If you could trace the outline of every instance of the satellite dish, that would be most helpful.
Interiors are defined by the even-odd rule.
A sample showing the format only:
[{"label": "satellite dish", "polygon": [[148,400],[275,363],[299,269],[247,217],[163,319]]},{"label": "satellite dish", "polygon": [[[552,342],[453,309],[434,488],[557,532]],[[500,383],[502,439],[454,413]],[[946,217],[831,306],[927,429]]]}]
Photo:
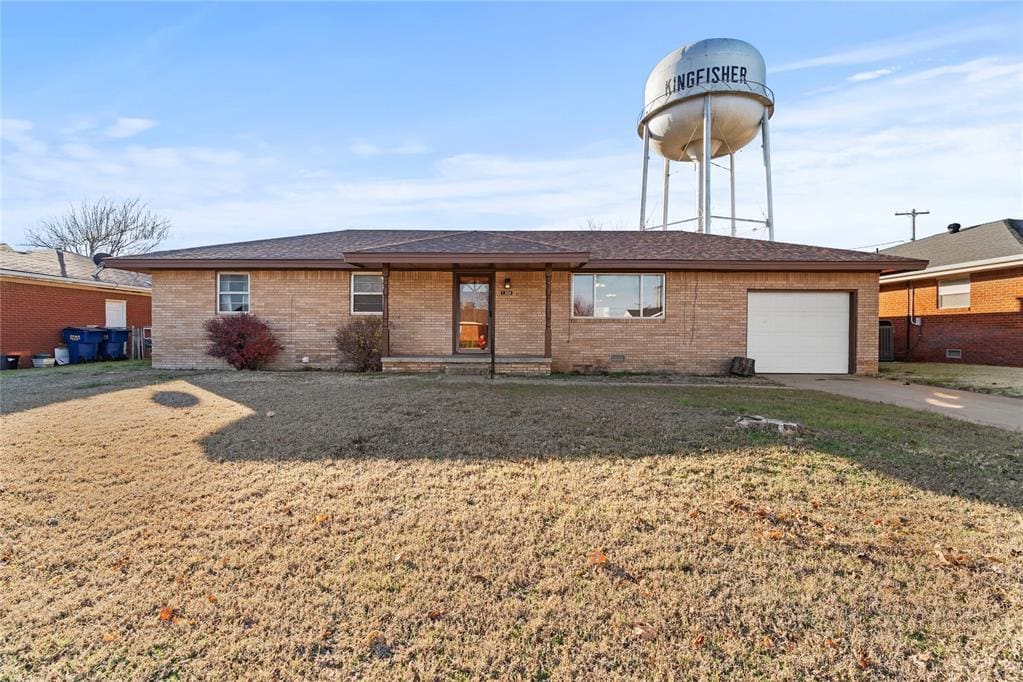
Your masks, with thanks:
[{"label": "satellite dish", "polygon": [[112,257],[111,254],[106,253],[102,252],[98,252],[92,256],[92,260],[94,264],[98,267],[103,267],[103,261],[104,259]]}]

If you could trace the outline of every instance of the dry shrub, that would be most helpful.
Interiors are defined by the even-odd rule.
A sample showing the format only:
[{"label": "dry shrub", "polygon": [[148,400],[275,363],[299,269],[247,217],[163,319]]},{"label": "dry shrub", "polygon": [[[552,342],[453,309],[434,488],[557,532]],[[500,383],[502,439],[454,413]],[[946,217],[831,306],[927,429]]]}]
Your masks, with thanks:
[{"label": "dry shrub", "polygon": [[353,369],[358,372],[375,371],[381,371],[382,367],[381,356],[382,352],[383,324],[381,319],[375,317],[354,320],[338,329],[335,338],[336,345],[341,355],[351,364]]},{"label": "dry shrub", "polygon": [[234,315],[220,316],[207,321],[204,326],[209,345],[206,352],[213,357],[222,358],[237,369],[259,369],[271,361],[283,348],[265,321],[247,312]]}]

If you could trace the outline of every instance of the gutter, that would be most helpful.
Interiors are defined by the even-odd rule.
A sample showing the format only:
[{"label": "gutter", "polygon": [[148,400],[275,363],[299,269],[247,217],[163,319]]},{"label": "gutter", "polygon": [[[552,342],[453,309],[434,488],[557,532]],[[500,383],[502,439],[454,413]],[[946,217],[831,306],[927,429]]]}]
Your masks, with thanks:
[{"label": "gutter", "polygon": [[881,284],[896,282],[924,279],[942,276],[1009,268],[1017,266],[1023,266],[1023,255],[1008,256],[958,263],[930,268],[911,273],[882,276],[880,280]]}]

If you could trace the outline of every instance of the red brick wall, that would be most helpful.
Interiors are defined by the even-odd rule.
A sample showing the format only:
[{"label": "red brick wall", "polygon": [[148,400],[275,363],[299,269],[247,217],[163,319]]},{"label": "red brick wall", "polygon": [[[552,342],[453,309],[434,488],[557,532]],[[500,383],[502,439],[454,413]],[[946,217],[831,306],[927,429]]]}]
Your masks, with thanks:
[{"label": "red brick wall", "polygon": [[52,353],[55,346],[61,342],[60,331],[67,326],[105,325],[105,300],[126,300],[127,322],[128,326],[149,326],[151,322],[151,296],[126,293],[114,290],[88,289],[58,285],[29,283],[23,280],[5,279],[0,282],[0,352],[20,354],[20,367],[31,367],[31,355],[38,352]]},{"label": "red brick wall", "polygon": [[[936,278],[897,283],[883,284],[880,291],[880,319],[890,321],[894,326],[896,359],[935,362],[955,362],[1015,366],[1023,366],[1023,267],[975,273],[971,275],[970,307],[961,309],[938,309]],[[921,326],[908,325],[911,297],[913,301],[912,316],[923,318]],[[961,349],[961,360],[946,359],[945,349]]]}]

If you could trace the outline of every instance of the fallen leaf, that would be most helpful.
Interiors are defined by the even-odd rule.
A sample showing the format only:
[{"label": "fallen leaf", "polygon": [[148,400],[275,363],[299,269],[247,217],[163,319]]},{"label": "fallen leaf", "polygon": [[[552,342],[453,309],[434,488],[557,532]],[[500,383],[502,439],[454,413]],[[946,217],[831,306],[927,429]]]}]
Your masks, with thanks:
[{"label": "fallen leaf", "polygon": [[165,622],[171,622],[174,618],[177,610],[170,606],[166,606],[160,611],[159,616],[159,620]]},{"label": "fallen leaf", "polygon": [[873,662],[866,652],[860,652],[857,658],[857,664],[861,669],[865,670],[873,666]]},{"label": "fallen leaf", "polygon": [[642,639],[648,641],[654,641],[657,637],[657,633],[655,629],[647,623],[637,622],[633,624],[633,634],[638,636]]},{"label": "fallen leaf", "polygon": [[776,529],[773,529],[768,532],[768,537],[773,540],[779,540],[784,537],[784,533]]},{"label": "fallen leaf", "polygon": [[700,516],[700,512],[697,510],[691,510],[688,514],[689,518],[694,520],[696,519]]},{"label": "fallen leaf", "polygon": [[218,598],[214,594],[210,594],[207,598],[210,603],[212,603],[216,604],[218,602]]},{"label": "fallen leaf", "polygon": [[322,526],[328,524],[331,520],[331,514],[318,514],[315,519],[316,524]]},{"label": "fallen leaf", "polygon": [[394,560],[396,563],[400,563],[404,562],[406,557],[406,553],[404,552],[399,552],[394,555]]},{"label": "fallen leaf", "polygon": [[825,644],[831,649],[838,650],[840,646],[839,642],[830,638],[825,640]]},{"label": "fallen leaf", "polygon": [[444,617],[446,612],[441,610],[433,610],[429,612],[428,616],[431,620],[435,621],[439,620]]},{"label": "fallen leaf", "polygon": [[768,649],[772,649],[774,645],[773,641],[770,637],[765,635],[761,641],[763,646]]},{"label": "fallen leaf", "polygon": [[594,549],[588,556],[588,564],[592,566],[605,566],[608,562],[608,556],[600,549]]},{"label": "fallen leaf", "polygon": [[693,648],[700,648],[704,645],[705,641],[705,636],[701,633],[696,636],[693,641]]},{"label": "fallen leaf", "polygon": [[102,634],[102,642],[114,642],[117,638],[117,633],[114,631],[110,631]]}]

